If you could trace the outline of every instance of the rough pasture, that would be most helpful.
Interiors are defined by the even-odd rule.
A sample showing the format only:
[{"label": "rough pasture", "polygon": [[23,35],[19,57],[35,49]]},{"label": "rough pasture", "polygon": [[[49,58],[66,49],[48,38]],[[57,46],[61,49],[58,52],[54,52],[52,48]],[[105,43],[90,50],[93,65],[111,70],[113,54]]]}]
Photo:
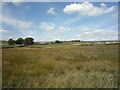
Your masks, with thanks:
[{"label": "rough pasture", "polygon": [[118,76],[117,72],[118,70],[117,62],[118,54],[118,46],[116,45],[105,45],[85,46],[75,46],[71,45],[73,46],[61,47],[57,47],[45,48],[46,47],[39,48],[25,48],[27,47],[19,48],[2,49],[3,72],[3,87],[6,88],[11,88],[9,87],[16,88],[44,88],[72,88],[116,88],[118,84]]}]

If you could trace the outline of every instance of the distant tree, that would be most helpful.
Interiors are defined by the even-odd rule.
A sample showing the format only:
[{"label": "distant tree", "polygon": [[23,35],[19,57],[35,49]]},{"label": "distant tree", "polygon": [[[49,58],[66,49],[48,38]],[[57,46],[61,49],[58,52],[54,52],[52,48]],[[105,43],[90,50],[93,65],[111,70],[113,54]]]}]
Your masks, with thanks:
[{"label": "distant tree", "polygon": [[26,45],[30,45],[34,44],[34,39],[30,37],[26,37],[28,38],[25,38],[24,43]]},{"label": "distant tree", "polygon": [[8,42],[9,45],[14,45],[15,44],[15,40],[11,39],[9,39]]},{"label": "distant tree", "polygon": [[72,42],[80,42],[80,40],[72,40]]},{"label": "distant tree", "polygon": [[58,40],[56,40],[55,43],[63,43]]},{"label": "distant tree", "polygon": [[14,42],[17,44],[23,44],[24,43],[24,39],[23,38],[19,38]]},{"label": "distant tree", "polygon": [[51,42],[51,44],[54,44],[54,42]]}]

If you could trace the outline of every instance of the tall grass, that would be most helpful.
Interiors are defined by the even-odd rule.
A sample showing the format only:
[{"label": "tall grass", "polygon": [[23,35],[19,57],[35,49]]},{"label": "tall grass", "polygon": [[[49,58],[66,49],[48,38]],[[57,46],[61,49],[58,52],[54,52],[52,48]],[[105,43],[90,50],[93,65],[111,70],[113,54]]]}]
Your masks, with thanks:
[{"label": "tall grass", "polygon": [[42,87],[49,88],[99,88],[115,88],[119,85],[117,83],[118,79],[117,73],[118,69],[117,67],[118,49],[117,45],[97,45],[95,46],[77,46],[63,47],[59,47],[53,48],[55,47],[49,48],[19,48],[3,49],[2,56],[3,54],[3,87],[6,88],[11,88],[9,87],[16,88],[44,88]]}]

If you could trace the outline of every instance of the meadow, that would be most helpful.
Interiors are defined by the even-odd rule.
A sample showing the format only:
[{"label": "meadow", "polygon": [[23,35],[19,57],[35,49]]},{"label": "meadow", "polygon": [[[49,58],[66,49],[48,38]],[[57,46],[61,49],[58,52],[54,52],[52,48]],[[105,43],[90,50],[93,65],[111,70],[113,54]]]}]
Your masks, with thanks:
[{"label": "meadow", "polygon": [[117,88],[118,86],[118,45],[97,45],[79,46],[69,45],[65,44],[65,45],[60,44],[58,47],[58,45],[44,46],[40,48],[20,47],[16,48],[2,49],[2,74],[3,80],[2,87],[5,88]]}]

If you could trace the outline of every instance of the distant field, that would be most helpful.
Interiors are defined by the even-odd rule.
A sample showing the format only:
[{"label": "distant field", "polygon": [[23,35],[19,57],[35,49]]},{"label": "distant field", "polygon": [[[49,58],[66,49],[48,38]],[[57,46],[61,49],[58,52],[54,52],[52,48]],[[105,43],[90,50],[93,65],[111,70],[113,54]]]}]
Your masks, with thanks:
[{"label": "distant field", "polygon": [[118,57],[118,46],[116,45],[104,45],[84,46],[78,46],[68,45],[64,43],[64,46],[57,47],[58,46],[63,44],[56,45],[56,49],[54,45],[51,46],[51,48],[49,44],[45,49],[44,44],[42,48],[31,48],[27,47],[17,48],[4,49],[2,50],[3,72],[3,87],[6,88],[11,88],[9,87],[16,88],[66,88],[117,88],[118,84],[118,61],[117,63]]},{"label": "distant field", "polygon": [[[48,48],[53,47],[66,47],[73,46],[75,44],[90,43],[93,45],[95,45],[93,44],[99,42],[97,41],[84,41],[78,42],[66,41],[62,41],[62,43],[59,43],[51,44],[51,42],[47,42],[49,43],[47,45],[43,45],[37,44],[39,45],[33,44],[35,45],[28,45],[24,47],[50,47]],[[14,47],[12,48],[22,46],[24,45],[17,44],[13,45],[10,45],[6,42],[2,42],[2,45],[0,47],[4,48],[9,47]],[[98,41],[101,42],[106,42],[108,41]],[[108,42],[113,42],[114,41],[110,41]],[[110,44],[108,45],[112,45],[114,44]],[[113,45],[118,45],[116,44],[115,44]],[[85,45],[84,45],[82,46],[87,46]],[[105,43],[104,45],[106,45]]]}]

